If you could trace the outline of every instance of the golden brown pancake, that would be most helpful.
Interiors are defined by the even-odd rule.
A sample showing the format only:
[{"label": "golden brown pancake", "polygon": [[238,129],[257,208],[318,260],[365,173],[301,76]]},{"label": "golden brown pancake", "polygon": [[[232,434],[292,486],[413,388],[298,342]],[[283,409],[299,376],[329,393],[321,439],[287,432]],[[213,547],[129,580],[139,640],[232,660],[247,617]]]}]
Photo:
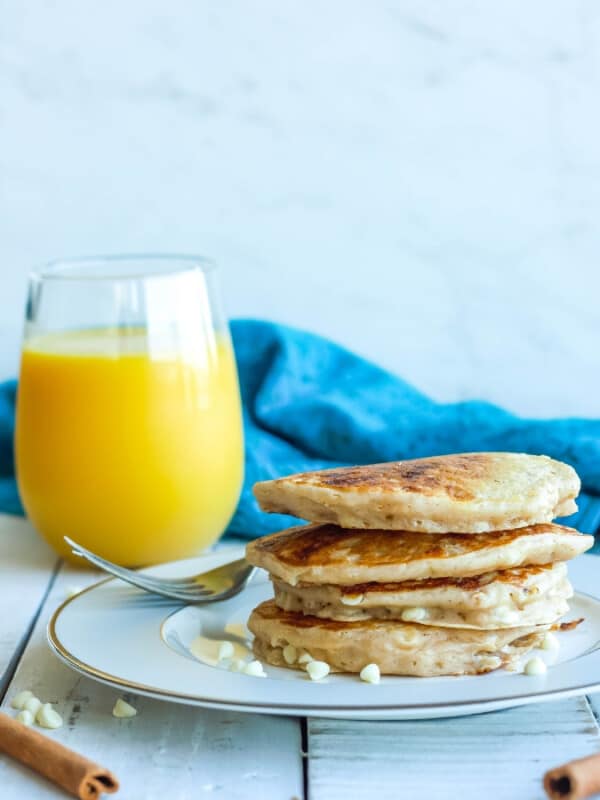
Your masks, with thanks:
[{"label": "golden brown pancake", "polygon": [[431,535],[413,532],[345,530],[333,525],[315,525],[299,526],[252,541],[247,545],[246,554],[250,563],[265,569],[277,578],[293,586],[299,583],[349,585],[371,582],[398,582],[440,577],[465,577],[527,565],[542,565],[570,559],[590,548],[594,541],[592,536],[581,534],[572,528],[548,523],[512,530],[466,536],[459,534]]},{"label": "golden brown pancake", "polygon": [[357,621],[371,618],[397,620],[435,626],[481,629],[495,629],[554,623],[568,611],[568,601],[573,592],[567,577],[567,568],[563,562],[552,565],[522,567],[465,578],[435,578],[397,583],[365,583],[353,586],[300,584],[295,587],[274,578],[275,602],[280,608],[322,618],[343,621]]},{"label": "golden brown pancake", "polygon": [[248,625],[254,636],[254,654],[260,659],[274,665],[303,669],[297,661],[290,665],[284,658],[282,649],[291,643],[298,653],[307,652],[313,659],[328,662],[332,671],[357,673],[369,663],[377,663],[382,674],[422,676],[474,674],[488,672],[511,662],[539,644],[549,625],[489,631],[444,628],[381,620],[369,620],[354,622],[338,622],[281,610],[272,600],[261,604],[251,614]]},{"label": "golden brown pancake", "polygon": [[512,529],[550,521],[558,516],[565,516],[578,510],[574,500],[580,489],[580,480],[572,467],[548,457],[513,453],[467,453],[304,473],[255,484],[254,492],[262,509],[268,512],[290,514],[311,522],[333,523],[345,528],[383,529],[437,533],[468,533]]}]

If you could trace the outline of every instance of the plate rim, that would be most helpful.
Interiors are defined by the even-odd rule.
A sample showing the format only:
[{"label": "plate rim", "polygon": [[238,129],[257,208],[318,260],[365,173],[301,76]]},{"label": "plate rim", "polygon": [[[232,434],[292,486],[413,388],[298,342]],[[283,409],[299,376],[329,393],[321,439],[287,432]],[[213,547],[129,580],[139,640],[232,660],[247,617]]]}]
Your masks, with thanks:
[{"label": "plate rim", "polygon": [[[559,689],[553,689],[534,694],[530,691],[500,698],[495,697],[472,700],[450,700],[443,703],[391,704],[374,703],[368,707],[353,705],[321,705],[270,703],[220,700],[171,691],[125,679],[99,669],[77,657],[61,643],[56,630],[57,623],[62,612],[73,602],[83,595],[119,579],[114,576],[96,582],[71,597],[66,598],[52,614],[46,628],[46,637],[50,648],[59,659],[77,672],[102,683],[166,701],[191,705],[259,713],[298,715],[334,716],[334,712],[366,714],[371,710],[372,714],[430,712],[467,708],[481,708],[481,713],[496,708],[507,708],[531,703],[548,701],[600,691],[600,680]],[[574,595],[582,595],[600,603],[600,598],[585,592],[576,590]],[[582,657],[590,658],[594,655],[593,651]]]}]

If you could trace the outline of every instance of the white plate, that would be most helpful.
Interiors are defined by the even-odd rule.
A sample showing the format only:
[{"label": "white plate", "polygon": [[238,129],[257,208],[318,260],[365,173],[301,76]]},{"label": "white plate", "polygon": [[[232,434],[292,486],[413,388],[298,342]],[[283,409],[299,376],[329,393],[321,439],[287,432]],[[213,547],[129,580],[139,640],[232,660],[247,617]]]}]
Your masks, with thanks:
[{"label": "white plate", "polygon": [[[147,595],[117,580],[103,581],[62,604],[48,625],[48,642],[58,657],[78,672],[113,686],[161,699],[193,705],[261,713],[363,719],[415,719],[466,715],[600,690],[600,600],[590,595],[596,588],[600,562],[597,556],[582,556],[570,566],[571,579],[578,590],[567,619],[582,617],[586,619],[576,630],[560,633],[561,649],[539,653],[550,666],[545,676],[532,677],[500,670],[481,676],[432,678],[383,677],[379,685],[363,684],[357,676],[333,675],[320,682],[311,682],[304,672],[266,666],[268,678],[253,677],[200,663],[189,651],[190,642],[205,629],[212,636],[222,634],[226,624],[245,622],[252,608],[273,593],[265,574],[261,572],[241,595],[226,602],[204,607],[184,606]],[[240,555],[238,550],[227,549],[203,557],[149,569],[152,574],[174,576],[201,572]]]}]

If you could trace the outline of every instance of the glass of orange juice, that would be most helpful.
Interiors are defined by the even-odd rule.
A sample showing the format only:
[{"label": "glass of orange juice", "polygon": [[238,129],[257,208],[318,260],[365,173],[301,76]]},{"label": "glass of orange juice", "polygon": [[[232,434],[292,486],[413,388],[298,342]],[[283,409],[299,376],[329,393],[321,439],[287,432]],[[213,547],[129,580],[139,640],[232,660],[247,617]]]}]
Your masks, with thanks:
[{"label": "glass of orange juice", "polygon": [[238,378],[228,327],[220,307],[214,266],[200,258],[173,256],[127,256],[56,262],[31,275],[17,400],[16,457],[19,491],[28,516],[41,535],[63,556],[71,557],[62,537],[66,535],[102,556],[123,565],[136,566],[189,557],[212,544],[224,531],[236,507],[243,476],[243,433]]}]

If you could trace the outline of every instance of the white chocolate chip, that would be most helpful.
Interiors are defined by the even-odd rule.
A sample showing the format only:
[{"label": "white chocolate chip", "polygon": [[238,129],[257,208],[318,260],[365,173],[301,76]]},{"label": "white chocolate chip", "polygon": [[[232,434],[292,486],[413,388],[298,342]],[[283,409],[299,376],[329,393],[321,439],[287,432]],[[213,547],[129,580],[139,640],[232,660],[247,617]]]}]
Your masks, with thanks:
[{"label": "white chocolate chip", "polygon": [[232,659],[229,667],[230,671],[235,672],[245,672],[246,662],[242,659]]},{"label": "white chocolate chip", "polygon": [[380,682],[380,669],[376,663],[372,663],[365,666],[361,671],[359,676],[362,681],[373,684],[376,684]]},{"label": "white chocolate chip", "polygon": [[364,594],[342,594],[340,599],[342,604],[349,606],[354,606],[358,605],[362,602],[364,598]]},{"label": "white chocolate chip", "polygon": [[496,616],[499,622],[503,624],[508,625],[512,624],[518,621],[519,616],[517,612],[511,610],[505,607],[500,607],[502,608],[497,609]]},{"label": "white chocolate chip", "polygon": [[306,651],[303,651],[298,658],[298,663],[302,665],[307,664],[315,659]]},{"label": "white chocolate chip", "polygon": [[475,660],[477,663],[479,670],[486,671],[492,671],[498,668],[502,665],[502,660],[499,656],[489,655],[476,655]]},{"label": "white chocolate chip", "polygon": [[311,680],[318,681],[326,677],[330,671],[330,666],[325,662],[312,660],[307,664],[306,669]]},{"label": "white chocolate chip", "polygon": [[112,715],[117,718],[131,718],[137,715],[137,710],[131,705],[122,699],[120,697],[115,703],[112,711]]},{"label": "white chocolate chip", "polygon": [[219,661],[227,659],[233,657],[235,652],[234,647],[232,643],[228,641],[222,641],[219,647],[218,654],[218,659]]},{"label": "white chocolate chip", "polygon": [[30,698],[34,697],[33,692],[29,690],[23,690],[14,697],[11,702],[11,707],[19,710],[23,709],[25,704]]},{"label": "white chocolate chip", "polygon": [[263,666],[261,662],[257,660],[253,660],[245,666],[244,670],[244,674],[251,676],[258,677],[266,677]]},{"label": "white chocolate chip", "polygon": [[36,717],[36,722],[42,727],[48,729],[55,729],[61,727],[63,723],[63,720],[59,713],[55,711],[50,703],[44,703],[38,711]]},{"label": "white chocolate chip", "polygon": [[25,710],[32,714],[33,717],[35,717],[42,706],[42,702],[37,697],[33,696],[25,702],[23,706],[23,710]]},{"label": "white chocolate chip", "polygon": [[540,643],[540,648],[544,650],[552,650],[560,648],[560,642],[557,636],[551,632],[547,632],[544,637],[541,644]]},{"label": "white chocolate chip", "polygon": [[418,622],[423,620],[428,617],[428,613],[425,608],[417,607],[412,608],[406,608],[402,611],[401,616],[401,620],[409,622]]},{"label": "white chocolate chip", "polygon": [[16,717],[17,720],[26,726],[31,726],[34,721],[34,715],[28,710],[23,709],[19,712]]},{"label": "white chocolate chip", "polygon": [[295,663],[297,659],[297,650],[295,646],[288,644],[283,648],[282,653],[286,664],[291,665]]},{"label": "white chocolate chip", "polygon": [[415,627],[408,627],[404,629],[398,629],[395,634],[395,638],[397,639],[399,646],[406,645],[410,646],[414,644],[422,637],[421,633],[417,631]]},{"label": "white chocolate chip", "polygon": [[544,674],[548,671],[546,665],[542,659],[538,657],[532,657],[525,665],[524,670],[524,674],[531,676],[539,676]]}]

